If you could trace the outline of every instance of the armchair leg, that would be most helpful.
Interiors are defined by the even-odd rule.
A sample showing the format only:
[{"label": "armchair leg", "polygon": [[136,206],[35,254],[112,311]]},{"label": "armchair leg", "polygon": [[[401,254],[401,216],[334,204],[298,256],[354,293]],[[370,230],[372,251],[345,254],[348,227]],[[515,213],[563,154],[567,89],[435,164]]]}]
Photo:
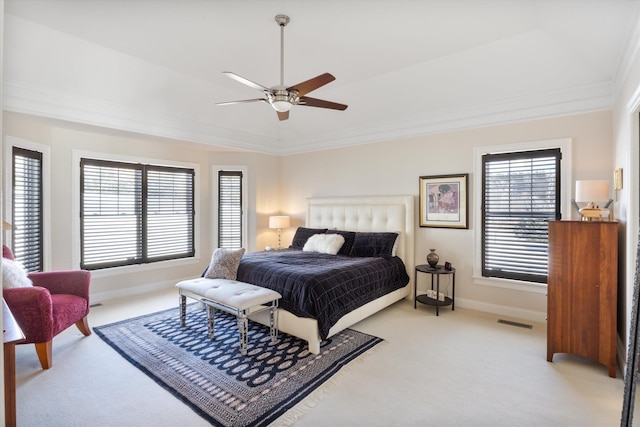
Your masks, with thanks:
[{"label": "armchair leg", "polygon": [[52,340],[42,343],[35,343],[36,352],[38,356],[41,366],[45,370],[50,368],[52,365]]},{"label": "armchair leg", "polygon": [[88,324],[88,319],[86,315],[84,318],[75,323],[75,324],[80,331],[86,336],[87,336],[91,335],[91,331]]}]

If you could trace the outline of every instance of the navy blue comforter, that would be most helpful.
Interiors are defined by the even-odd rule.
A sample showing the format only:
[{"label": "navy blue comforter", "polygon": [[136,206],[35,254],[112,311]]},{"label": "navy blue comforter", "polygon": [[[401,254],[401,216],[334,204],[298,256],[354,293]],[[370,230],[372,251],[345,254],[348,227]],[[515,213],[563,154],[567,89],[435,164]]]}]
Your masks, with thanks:
[{"label": "navy blue comforter", "polygon": [[330,329],[342,316],[375,299],[404,286],[409,282],[404,263],[397,257],[386,258],[380,257],[358,257],[307,252],[295,249],[246,253],[241,260],[237,275],[237,280],[275,290],[283,296],[279,303],[280,307],[298,316],[317,319],[321,338],[325,340]]}]

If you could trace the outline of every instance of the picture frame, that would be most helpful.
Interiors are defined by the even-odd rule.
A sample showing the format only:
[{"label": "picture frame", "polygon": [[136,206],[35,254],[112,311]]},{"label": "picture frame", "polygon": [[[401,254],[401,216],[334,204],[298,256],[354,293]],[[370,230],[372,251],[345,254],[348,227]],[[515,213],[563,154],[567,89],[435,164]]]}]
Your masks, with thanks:
[{"label": "picture frame", "polygon": [[451,174],[445,175],[423,176],[419,177],[419,227],[451,228],[468,229],[468,180],[469,174]]}]

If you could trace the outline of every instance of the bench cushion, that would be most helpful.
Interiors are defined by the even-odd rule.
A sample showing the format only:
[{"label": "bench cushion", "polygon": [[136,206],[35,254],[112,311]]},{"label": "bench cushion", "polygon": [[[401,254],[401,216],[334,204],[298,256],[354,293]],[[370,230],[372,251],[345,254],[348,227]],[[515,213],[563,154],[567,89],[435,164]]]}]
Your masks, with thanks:
[{"label": "bench cushion", "polygon": [[245,310],[249,308],[269,303],[282,297],[278,292],[247,283],[234,280],[222,279],[197,278],[180,282],[175,286],[184,290],[221,304],[240,310]]}]

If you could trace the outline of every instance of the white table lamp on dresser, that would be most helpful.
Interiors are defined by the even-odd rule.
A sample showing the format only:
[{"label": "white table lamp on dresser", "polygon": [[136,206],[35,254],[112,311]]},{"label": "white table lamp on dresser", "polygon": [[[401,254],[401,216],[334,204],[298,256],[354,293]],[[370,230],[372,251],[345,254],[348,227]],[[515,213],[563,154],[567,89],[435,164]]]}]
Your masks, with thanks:
[{"label": "white table lamp on dresser", "polygon": [[588,204],[579,210],[581,216],[581,220],[586,221],[609,221],[611,217],[609,209],[599,207],[604,205],[608,206],[609,196],[609,182],[605,180],[577,180],[576,187],[575,202],[582,202]]}]

